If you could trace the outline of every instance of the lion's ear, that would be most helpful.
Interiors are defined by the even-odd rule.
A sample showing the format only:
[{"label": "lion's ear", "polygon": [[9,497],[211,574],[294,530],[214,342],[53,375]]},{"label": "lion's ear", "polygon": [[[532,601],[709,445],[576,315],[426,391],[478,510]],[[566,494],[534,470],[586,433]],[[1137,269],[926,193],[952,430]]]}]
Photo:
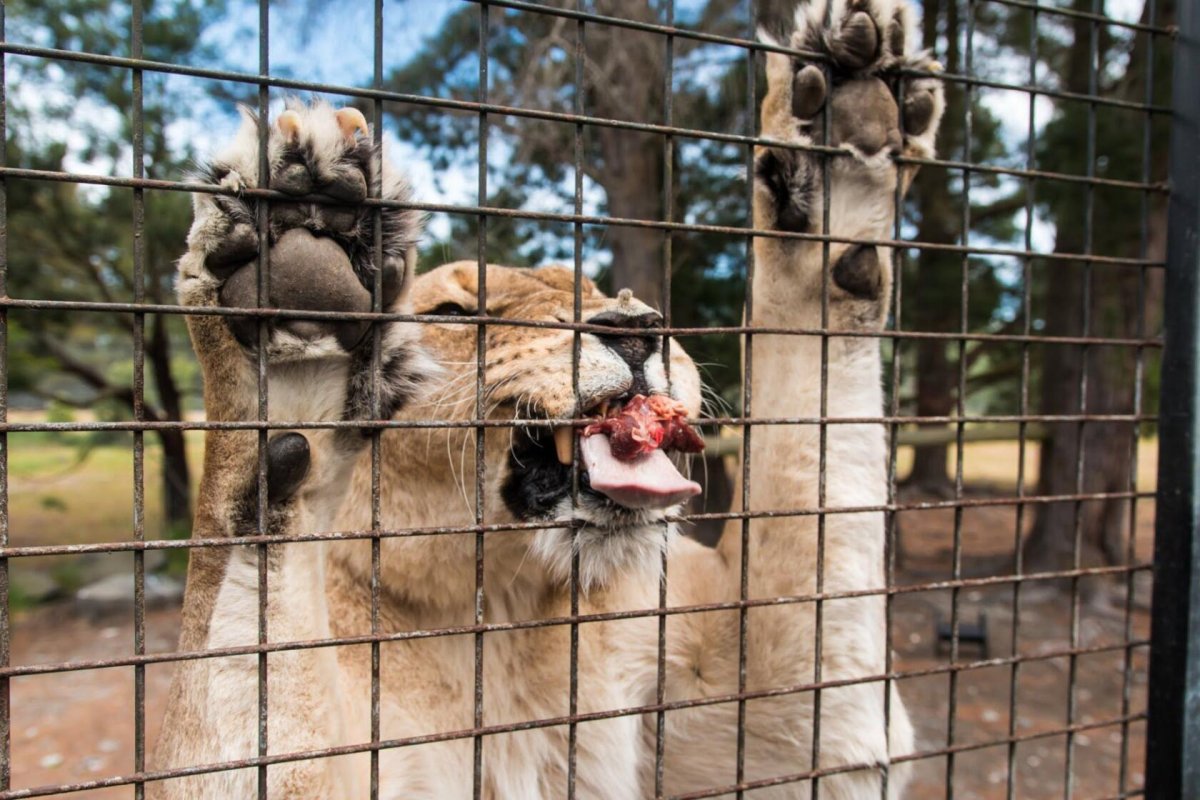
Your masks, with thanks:
[{"label": "lion's ear", "polygon": [[581,295],[593,298],[603,298],[603,294],[592,280],[586,276],[581,275]]}]

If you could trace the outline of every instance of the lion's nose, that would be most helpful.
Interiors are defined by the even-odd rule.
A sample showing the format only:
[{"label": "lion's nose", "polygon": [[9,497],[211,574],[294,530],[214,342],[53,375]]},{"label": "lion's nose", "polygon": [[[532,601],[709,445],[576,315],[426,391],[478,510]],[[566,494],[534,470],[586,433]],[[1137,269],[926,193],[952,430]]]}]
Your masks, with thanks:
[{"label": "lion's nose", "polygon": [[585,320],[587,324],[627,330],[615,331],[611,334],[598,332],[594,334],[633,368],[639,368],[660,346],[660,337],[649,333],[645,334],[626,332],[630,329],[649,332],[662,328],[662,318],[657,312],[649,312],[631,315],[617,311],[609,310],[595,315]]}]

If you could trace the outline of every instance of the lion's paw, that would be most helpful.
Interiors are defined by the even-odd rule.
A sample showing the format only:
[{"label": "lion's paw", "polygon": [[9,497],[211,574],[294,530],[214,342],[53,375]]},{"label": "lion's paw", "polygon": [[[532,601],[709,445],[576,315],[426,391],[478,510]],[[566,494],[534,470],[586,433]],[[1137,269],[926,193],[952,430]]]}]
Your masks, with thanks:
[{"label": "lion's paw", "polygon": [[[763,136],[790,146],[760,146],[755,161],[756,225],[794,233],[826,233],[840,238],[891,239],[896,191],[905,192],[916,170],[912,164],[897,163],[896,158],[932,158],[936,133],[944,107],[941,80],[927,76],[912,77],[913,72],[937,73],[942,68],[924,52],[915,51],[913,13],[907,0],[818,0],[797,9],[793,32],[781,42],[763,33],[765,41],[816,54],[809,60],[774,52],[767,53],[767,90],[761,113]],[[830,262],[833,283],[849,297],[875,301],[888,286],[886,259],[875,246],[833,244]],[[825,199],[829,201],[829,230],[824,232]],[[842,151],[834,155],[823,152],[826,147]]]},{"label": "lion's paw", "polygon": [[[400,311],[421,220],[417,212],[387,204],[376,208],[363,204],[377,179],[383,201],[408,202],[408,184],[375,149],[366,120],[359,110],[318,105],[292,104],[269,126],[267,187],[294,199],[267,202],[265,237],[260,233],[259,202],[245,196],[244,189],[259,185],[258,121],[248,113],[234,141],[208,168],[206,179],[230,193],[195,195],[195,219],[188,238],[189,251],[180,264],[179,294],[184,305],[350,313],[371,312],[377,279],[381,287],[380,308]],[[371,371],[373,323],[380,325],[380,414],[390,415],[416,382],[415,331],[411,324],[353,319],[295,318],[284,313],[267,317],[265,357],[271,368],[334,360],[350,364],[344,417],[361,417],[372,404],[365,395],[375,393],[365,375]],[[225,358],[231,349],[240,349],[250,364],[260,348],[260,316],[231,314],[220,317],[231,345],[211,336],[193,336],[201,360]],[[375,244],[376,214],[382,238],[382,258]],[[266,263],[266,280],[260,285],[260,263]]]},{"label": "lion's paw", "polygon": [[[292,107],[280,114],[271,127],[268,145],[269,188],[303,200],[270,202],[267,230],[268,264],[267,295],[261,305],[290,310],[370,312],[376,272],[382,272],[382,308],[389,308],[395,302],[407,277],[405,256],[419,233],[419,217],[414,211],[388,207],[380,209],[383,238],[383,258],[377,265],[373,239],[375,210],[360,204],[367,198],[376,160],[365,117],[353,107],[336,110],[324,104]],[[255,205],[239,194],[207,196],[197,203],[197,218],[188,241],[192,249],[201,253],[208,285],[217,284],[216,301],[231,308],[259,307],[258,272],[260,237]],[[365,319],[333,322],[283,319],[270,323],[272,356],[284,358],[318,351],[325,355],[332,344],[349,353],[362,342],[370,324]],[[247,119],[232,146],[208,168],[210,182],[236,190],[257,184],[258,151],[255,120]],[[242,345],[253,352],[258,343],[258,324],[255,316],[229,317],[230,330]],[[384,164],[382,178],[384,200],[408,200],[408,186]]]},{"label": "lion's paw", "polygon": [[[797,8],[794,31],[781,43],[764,34],[766,40],[824,56],[810,63],[778,53],[767,53],[768,95],[763,105],[762,123],[765,136],[787,142],[833,146],[847,150],[865,162],[881,154],[932,157],[936,132],[944,106],[941,81],[930,77],[911,78],[901,73],[908,71],[940,72],[941,66],[925,53],[913,50],[913,12],[907,2],[892,0],[835,0],[830,6],[821,0]],[[794,151],[800,157],[812,159],[810,154]]]}]

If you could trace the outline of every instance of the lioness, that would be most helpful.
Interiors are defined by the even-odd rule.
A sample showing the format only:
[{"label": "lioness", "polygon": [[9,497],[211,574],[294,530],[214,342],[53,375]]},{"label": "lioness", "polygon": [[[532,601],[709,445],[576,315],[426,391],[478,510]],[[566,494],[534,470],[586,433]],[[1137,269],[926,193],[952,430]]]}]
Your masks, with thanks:
[{"label": "lioness", "polygon": [[[395,419],[381,437],[376,505],[368,434],[345,425],[269,431],[265,486],[258,486],[258,431],[209,432],[195,535],[216,537],[252,535],[261,516],[269,535],[309,536],[311,541],[194,549],[189,571],[180,649],[232,648],[232,655],[183,661],[177,669],[155,767],[200,767],[192,775],[151,784],[152,797],[253,797],[261,780],[271,798],[368,797],[376,752],[380,797],[431,798],[487,798],[562,798],[573,778],[578,797],[625,799],[744,786],[756,797],[900,797],[907,771],[890,756],[913,750],[913,731],[897,693],[885,694],[885,602],[853,593],[884,588],[882,512],[831,513],[819,524],[814,508],[877,508],[886,502],[885,445],[880,424],[805,422],[818,417],[876,418],[882,405],[878,339],[890,293],[891,252],[841,239],[890,240],[896,203],[916,171],[892,156],[931,157],[944,100],[937,80],[899,77],[899,69],[939,68],[911,46],[911,9],[895,0],[835,0],[828,16],[821,2],[800,9],[789,45],[826,55],[824,67],[769,52],[762,135],[781,144],[756,149],[753,225],[790,234],[821,233],[826,212],[834,242],[784,236],[756,239],[752,324],[768,330],[832,328],[849,336],[758,333],[753,339],[752,413],[759,418],[802,420],[752,428],[750,510],[794,512],[751,517],[744,552],[741,521],[734,520],[715,550],[676,535],[669,520],[693,488],[667,452],[624,463],[593,441],[579,460],[582,426],[640,395],[667,395],[699,415],[701,381],[683,348],[671,341],[666,360],[656,311],[624,292],[610,299],[586,279],[579,288],[582,321],[614,330],[580,333],[575,396],[574,331],[551,325],[575,320],[575,288],[571,269],[486,267],[486,309],[475,263],[453,263],[414,278],[411,254],[420,233],[420,216],[395,204],[357,205],[377,180],[384,200],[406,202],[410,190],[386,158],[375,156],[366,120],[355,110],[293,104],[270,126],[268,186],[294,196],[327,195],[352,204],[270,203],[268,282],[256,283],[259,242],[253,206],[234,194],[196,194],[195,219],[178,279],[181,302],[197,308],[264,305],[312,311],[369,312],[375,287],[388,310],[438,315],[439,322],[386,321],[375,338],[362,318],[197,315],[188,318],[212,421],[255,420],[258,413],[257,351],[265,346],[267,410],[271,421],[302,423]],[[232,146],[211,166],[211,181],[234,189],[259,185],[256,122],[249,118]],[[670,608],[725,602],[723,610],[666,615],[664,704],[658,705],[658,603],[664,547]],[[749,598],[822,594],[825,600],[754,605],[740,618],[744,558]],[[265,657],[266,727],[260,725],[259,630],[276,648]],[[451,425],[475,418],[478,402],[491,422],[530,418],[542,424],[522,427]],[[579,626],[531,624],[571,616],[571,574],[579,579]],[[323,532],[363,532],[377,526],[389,533],[379,542]],[[824,168],[812,144],[843,150]],[[378,716],[372,720],[372,667],[378,666]],[[483,328],[448,317],[485,315],[494,322]],[[571,707],[572,649],[577,648],[576,706]],[[221,762],[256,758],[267,757],[239,769],[219,769]],[[477,445],[484,459],[481,492],[475,488]],[[475,388],[480,343],[485,347],[482,388]],[[262,621],[258,601],[260,580],[269,589]],[[620,473],[616,481],[595,480],[601,467]],[[773,781],[818,769],[817,779]],[[489,631],[477,636],[477,602]],[[742,680],[751,700],[732,701]],[[377,665],[368,640],[381,633]]]}]

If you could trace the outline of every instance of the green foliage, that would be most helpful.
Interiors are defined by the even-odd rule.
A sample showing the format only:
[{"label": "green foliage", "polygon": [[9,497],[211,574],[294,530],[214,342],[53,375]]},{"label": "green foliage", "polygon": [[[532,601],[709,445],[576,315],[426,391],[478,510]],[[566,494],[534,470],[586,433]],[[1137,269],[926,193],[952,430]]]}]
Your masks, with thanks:
[{"label": "green foliage", "polygon": [[41,507],[47,510],[59,512],[66,512],[68,508],[67,502],[57,495],[47,495],[41,498],[40,503]]},{"label": "green foliage", "polygon": [[[746,97],[749,62],[742,50],[675,38],[673,73],[667,77],[662,37],[588,24],[581,64],[577,63],[575,22],[520,10],[489,7],[487,99],[495,104],[646,122],[662,122],[668,92],[674,125],[730,133],[755,133],[755,98]],[[173,269],[191,216],[185,193],[145,191],[144,283],[135,285],[133,257],[134,193],[128,189],[8,179],[9,289],[12,296],[43,299],[172,302]],[[666,168],[662,137],[491,112],[485,205],[572,213],[575,205],[576,159],[581,165],[584,209],[589,213],[660,217]],[[10,56],[8,108],[8,165],[44,170],[129,174],[134,99],[130,70]],[[46,311],[9,313],[9,387],[59,398],[58,410],[87,404],[102,418],[129,418],[121,393],[132,383],[133,338],[130,315]],[[916,249],[903,253],[901,326],[904,330],[1009,332],[1023,328],[1022,294],[1033,294],[1034,331],[1047,324],[1046,262],[1033,263],[1033,284],[1025,287],[1019,260]],[[1025,8],[947,0],[923,0],[925,40],[951,72],[1020,83],[1034,33],[1036,82],[1064,89],[1081,54],[1071,17],[1031,13]],[[983,172],[926,167],[905,206],[902,236],[940,244],[1022,246],[1026,181]],[[671,316],[673,325],[699,328],[740,324],[748,246],[745,237],[690,231],[671,234]],[[1095,130],[1095,175],[1126,180],[1143,180],[1143,117],[1127,111],[1054,101],[1053,118],[1034,143],[1035,168],[1086,175],[1088,129]],[[973,412],[1014,412],[1019,401],[1020,345],[926,342],[900,345],[905,410],[939,414],[914,402],[921,380],[942,382],[941,403],[953,403],[960,356],[966,359],[968,394]],[[744,146],[676,136],[671,151],[673,220],[743,228],[748,218]],[[1054,224],[1061,248],[1082,247],[1086,227],[1094,253],[1139,255],[1143,196],[1131,191],[1083,190],[1079,184],[1040,180],[1032,185],[1038,215]],[[8,5],[8,38],[51,47],[130,56],[130,4],[121,0],[12,0]],[[426,42],[385,77],[385,89],[470,102],[480,99],[479,6],[456,5]],[[1007,130],[993,110],[998,93],[980,85],[967,94],[962,83],[950,81],[938,155],[947,159],[1024,168],[1027,144]],[[401,141],[414,145],[438,174],[470,174],[479,164],[481,120],[477,114],[388,101],[384,108]],[[222,43],[204,35],[237,4],[194,0],[146,0],[144,56],[163,62],[220,65]],[[176,180],[190,169],[194,153],[168,136],[171,124],[192,112],[169,77],[146,71],[143,104],[145,173]],[[517,266],[574,261],[573,224],[493,217],[487,221],[485,259]],[[147,342],[159,341],[162,358],[147,360],[146,397],[152,405],[194,403],[200,380],[179,316],[146,317]],[[1137,41],[1119,28],[1097,26],[1098,92],[1137,101],[1145,72],[1133,57]],[[717,392],[737,409],[739,337],[710,335],[684,341]],[[470,214],[450,214],[448,234],[423,247],[420,268],[478,256],[480,218]],[[676,9],[678,23],[707,32],[745,36],[744,3],[708,0]],[[628,278],[629,263],[613,264],[617,227],[584,226],[582,256],[606,290]],[[653,0],[592,0],[591,11],[661,22],[664,5]],[[645,236],[632,268],[657,277],[667,235]],[[1114,301],[1094,310],[1097,331],[1120,329],[1129,309]],[[793,3],[767,0],[758,3],[762,24],[779,30]],[[1169,70],[1169,41],[1153,52],[1159,104]],[[1155,372],[1148,365],[1146,407],[1155,402]],[[618,205],[632,195],[650,200],[641,211]],[[621,171],[624,156],[644,155],[639,169]],[[1149,133],[1160,142],[1167,117],[1158,114]],[[966,56],[967,13],[972,14],[972,60]],[[1029,390],[1036,397],[1041,378],[1036,360]],[[969,190],[969,231],[963,231],[962,207]],[[221,98],[228,89],[215,84],[204,90]]]},{"label": "green foliage", "polygon": [[[174,262],[182,249],[190,219],[190,201],[186,193],[148,190],[141,192],[141,229],[135,225],[135,191],[125,188],[52,181],[8,180],[8,288],[13,296],[38,300],[173,303]],[[7,95],[7,163],[11,166],[55,172],[130,175],[135,133],[141,133],[142,171],[147,177],[178,180],[189,172],[194,158],[186,143],[170,141],[171,124],[189,113],[189,98],[170,76],[150,71],[141,73],[140,125],[135,125],[136,88],[133,70],[51,59],[9,58],[7,79],[20,89]],[[85,407],[99,419],[129,419],[133,406],[135,321],[132,315],[43,309],[10,313],[9,387],[55,400],[57,407]],[[54,48],[115,55],[131,56],[132,4],[117,0],[16,0],[8,5],[8,38]],[[203,31],[225,13],[225,3],[190,0],[149,0],[143,4],[142,55],[148,59],[179,64],[217,62],[218,52],[204,43]],[[144,316],[145,400],[148,418],[179,418],[183,409],[175,372],[190,359],[181,318]],[[96,447],[119,435],[94,434],[79,438],[80,462]],[[169,503],[173,515],[187,516],[187,494],[172,487],[178,502]],[[187,465],[163,460],[164,471],[186,476]],[[164,486],[186,485],[186,480],[166,480]],[[141,265],[135,265],[135,246],[141,247]],[[184,366],[182,373],[194,375],[196,368]]]},{"label": "green foliage", "polygon": [[[662,112],[661,86],[633,92],[634,84],[607,85],[614,75],[643,87],[663,65],[659,41],[649,53],[623,32],[590,26],[586,35],[583,96],[577,98],[574,26],[547,16],[493,8],[488,40],[490,102],[561,112],[573,112],[579,99],[586,114],[642,121],[658,119]],[[555,210],[570,214],[574,207],[575,125],[490,115],[489,205],[510,208],[559,204]],[[688,232],[672,235],[672,323],[681,326],[737,325],[740,320],[744,291],[745,238]],[[677,39],[672,101],[676,124],[715,131],[753,131],[754,120],[745,113],[746,59],[740,52],[703,47]],[[701,139],[676,141],[673,160],[674,220],[742,228],[749,217],[744,178],[746,148]],[[387,78],[389,89],[464,100],[479,99],[479,9],[469,6],[453,11],[421,50]],[[436,170],[477,166],[480,124],[479,116],[408,105],[387,107],[399,129],[399,138],[416,146]],[[629,177],[612,165],[613,149],[633,151],[644,144],[632,136],[615,145],[602,137],[627,135],[590,127],[581,133],[585,203],[595,203],[594,213],[622,214],[611,206],[613,194],[637,193],[651,199],[663,197],[663,167]],[[486,257],[491,261],[519,266],[574,261],[574,228],[569,224],[492,218],[487,223]],[[736,399],[738,344],[736,336],[710,336],[685,342],[698,361],[712,365],[707,376],[721,394]],[[478,217],[452,214],[450,234],[424,249],[422,268],[478,255]],[[607,254],[620,231],[599,226],[583,228],[583,258],[605,264],[595,277],[603,289],[618,288]],[[692,22],[706,30],[745,34],[745,20],[738,22],[736,3],[711,0]],[[638,269],[654,276],[660,270],[665,233],[635,254]],[[652,2],[625,3],[607,11],[637,18],[655,19],[660,12]],[[645,64],[645,74],[631,74],[627,62]],[[661,138],[655,136],[648,146],[662,149]]]},{"label": "green foliage", "polygon": [[[9,283],[12,295],[40,299],[129,302],[136,296],[133,259],[133,191],[57,182],[9,180]],[[16,61],[10,74],[25,86],[45,89],[9,94],[8,164],[20,167],[53,171],[93,171],[125,172],[131,157],[133,86],[130,70],[32,59]],[[116,385],[128,384],[132,374],[132,321],[129,316],[44,310],[12,314],[12,336],[29,346],[13,348],[10,382],[15,389],[44,390],[47,379],[78,402],[89,397],[88,388],[77,380],[63,380],[63,361],[44,345],[50,340]],[[112,0],[19,0],[10,6],[10,36],[58,48],[127,55],[130,38],[129,4]],[[141,289],[149,302],[171,302],[174,261],[178,256],[190,219],[190,200],[178,192],[144,192],[144,275]],[[161,0],[146,3],[143,27],[145,57],[174,63],[211,62],[214,53],[198,44],[202,29],[224,12],[224,4]],[[192,164],[192,154],[168,143],[166,129],[179,114],[180,104],[161,76],[146,72],[143,105],[146,175],[178,179]],[[180,320],[163,321],[169,340],[183,332]],[[147,380],[148,398],[153,403],[156,382]]]}]

